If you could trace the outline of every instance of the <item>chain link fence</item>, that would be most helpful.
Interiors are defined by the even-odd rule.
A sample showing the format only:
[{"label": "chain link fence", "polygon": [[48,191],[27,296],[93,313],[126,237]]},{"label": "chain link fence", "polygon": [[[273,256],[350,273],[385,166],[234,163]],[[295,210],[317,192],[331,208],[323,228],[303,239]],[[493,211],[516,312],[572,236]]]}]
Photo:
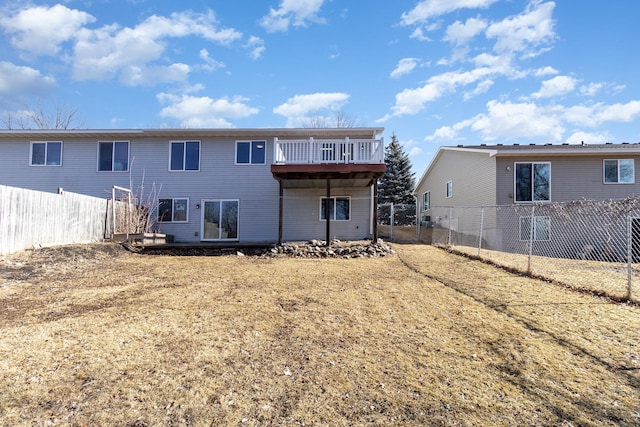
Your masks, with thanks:
[{"label": "chain link fence", "polygon": [[553,203],[499,206],[464,207],[434,206],[421,219],[421,223],[416,232],[416,239],[490,261],[500,266],[561,283],[572,287],[622,300],[640,301],[640,293],[637,289],[640,271],[640,199],[626,199],[600,202],[578,201],[566,203]]},{"label": "chain link fence", "polygon": [[398,237],[398,233],[393,234],[396,229],[404,230],[408,227],[413,226],[415,231],[416,219],[416,204],[403,204],[385,203],[378,205],[378,220],[380,237],[388,239],[394,239]]}]

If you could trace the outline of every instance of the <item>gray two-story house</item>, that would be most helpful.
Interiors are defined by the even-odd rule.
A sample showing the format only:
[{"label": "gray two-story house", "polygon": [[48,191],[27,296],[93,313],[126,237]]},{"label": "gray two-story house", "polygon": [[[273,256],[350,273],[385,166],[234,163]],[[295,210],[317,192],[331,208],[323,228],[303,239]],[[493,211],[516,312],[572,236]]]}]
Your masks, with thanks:
[{"label": "gray two-story house", "polygon": [[113,130],[0,130],[0,184],[49,192],[67,191],[103,198],[111,198],[113,186],[131,189],[137,203],[147,203],[157,222],[157,231],[175,236],[175,242],[219,242],[264,243],[331,238],[354,240],[376,237],[377,179],[385,173],[382,128],[268,129],[135,129]]},{"label": "gray two-story house", "polygon": [[[524,247],[521,243],[533,238],[539,246],[566,246],[567,257],[586,245],[605,244],[602,237],[584,239],[584,230],[575,230],[569,214],[553,218],[543,210],[551,204],[584,201],[604,201],[640,197],[640,179],[634,163],[640,160],[640,144],[618,144],[572,145],[535,145],[501,145],[453,146],[441,147],[418,182],[414,192],[419,202],[418,209],[422,222],[434,227],[443,227],[462,233],[467,229],[478,229],[478,222],[483,221],[484,237],[491,248],[516,252]],[[470,220],[468,216],[463,221],[460,212],[481,206],[496,207],[490,214]],[[633,223],[640,237],[640,220]],[[634,243],[640,255],[640,241]]]}]

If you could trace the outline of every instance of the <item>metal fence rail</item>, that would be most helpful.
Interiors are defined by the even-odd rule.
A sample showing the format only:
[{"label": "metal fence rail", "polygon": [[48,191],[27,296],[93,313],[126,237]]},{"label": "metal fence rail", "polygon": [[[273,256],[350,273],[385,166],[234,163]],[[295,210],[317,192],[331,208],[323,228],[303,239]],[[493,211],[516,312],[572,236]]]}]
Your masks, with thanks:
[{"label": "metal fence rail", "polygon": [[626,199],[599,202],[585,201],[520,205],[463,207],[433,206],[423,215],[417,236],[419,240],[446,247],[491,261],[499,265],[619,299],[630,299],[639,300],[640,293],[633,289],[640,276],[639,264],[640,258],[640,199]]}]

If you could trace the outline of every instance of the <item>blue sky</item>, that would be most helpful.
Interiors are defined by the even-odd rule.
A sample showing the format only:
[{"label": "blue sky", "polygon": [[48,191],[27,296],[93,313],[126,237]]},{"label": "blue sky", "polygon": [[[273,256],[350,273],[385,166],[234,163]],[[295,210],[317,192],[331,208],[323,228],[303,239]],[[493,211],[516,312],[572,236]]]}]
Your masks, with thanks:
[{"label": "blue sky", "polygon": [[57,2],[15,0],[0,7],[0,114],[18,118],[25,106],[41,106],[50,111],[59,106],[76,110],[88,128],[233,127],[302,127],[312,118],[334,118],[339,110],[363,126],[384,127],[386,142],[394,132],[411,157],[415,172],[420,175],[440,145],[495,143],[592,143],[640,141],[640,84],[636,44],[640,39],[640,3],[636,0],[599,1],[489,0],[362,1],[346,0],[183,0],[179,2],[144,0],[61,0]]}]

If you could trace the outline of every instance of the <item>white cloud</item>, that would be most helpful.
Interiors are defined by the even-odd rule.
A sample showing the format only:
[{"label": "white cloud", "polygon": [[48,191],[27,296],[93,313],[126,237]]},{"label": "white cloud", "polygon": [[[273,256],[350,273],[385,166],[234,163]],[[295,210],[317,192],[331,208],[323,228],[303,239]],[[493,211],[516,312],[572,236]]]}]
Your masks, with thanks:
[{"label": "white cloud", "polygon": [[427,21],[430,19],[461,9],[485,9],[499,0],[421,0],[411,11],[402,13],[401,22],[404,25],[411,25]]},{"label": "white cloud", "polygon": [[591,84],[581,86],[580,89],[581,94],[592,97],[596,95],[600,90],[604,88],[605,85],[602,83],[589,83]]},{"label": "white cloud", "polygon": [[287,31],[291,24],[295,27],[306,26],[309,21],[321,23],[325,21],[317,15],[325,0],[282,0],[278,9],[270,8],[270,12],[260,20],[260,24],[267,32],[280,32]]},{"label": "white cloud", "polygon": [[427,36],[424,35],[422,28],[416,28],[412,33],[410,36],[410,38],[416,39],[422,41],[431,41],[431,39]]},{"label": "white cloud", "polygon": [[225,64],[210,57],[208,50],[203,48],[199,52],[199,57],[206,63],[200,66],[200,68],[206,71],[214,71],[219,69],[225,67]]},{"label": "white cloud", "polygon": [[603,103],[599,103],[589,106],[576,106],[566,109],[564,116],[565,120],[572,123],[581,125],[594,127],[609,122],[630,122],[640,117],[640,101],[634,100],[623,104],[619,103],[608,105]]},{"label": "white cloud", "polygon": [[426,103],[435,101],[445,94],[453,91],[459,87],[469,85],[483,79],[493,73],[493,70],[489,68],[477,68],[473,70],[464,72],[451,72],[445,73],[431,77],[424,86],[414,89],[406,89],[396,95],[396,102],[392,109],[392,116],[415,114],[421,111]]},{"label": "white cloud", "polygon": [[495,38],[496,42],[494,46],[494,50],[499,53],[507,53],[512,54],[516,52],[524,52],[531,57],[539,45],[549,42],[555,38],[554,23],[552,16],[555,5],[553,2],[542,3],[535,1],[530,4],[525,12],[516,16],[507,18],[499,22],[491,24],[487,29],[486,34],[487,38]]},{"label": "white cloud", "polygon": [[39,6],[21,10],[13,15],[0,18],[0,24],[11,37],[11,44],[17,48],[38,55],[56,55],[60,50],[60,45],[64,42],[74,39],[78,31],[85,25],[96,21],[93,16],[84,12],[70,9],[63,5],[58,4],[51,7]]},{"label": "white cloud", "polygon": [[481,133],[484,141],[521,139],[530,140],[544,140],[548,142],[560,142],[565,131],[559,116],[552,110],[541,108],[532,103],[523,103],[499,102],[494,100],[487,103],[488,113],[479,115],[471,120],[471,129]]},{"label": "white cloud", "polygon": [[448,126],[442,126],[435,131],[432,135],[425,138],[425,140],[430,141],[451,141],[457,138],[458,134],[458,130],[454,127]]},{"label": "white cloud", "polygon": [[246,48],[250,49],[250,57],[255,60],[261,58],[265,51],[264,40],[259,37],[255,36],[251,36],[245,46]]},{"label": "white cloud", "polygon": [[582,131],[579,131],[574,133],[564,140],[569,144],[580,144],[584,142],[586,144],[601,144],[605,143],[614,139],[611,134],[607,132],[597,133],[590,133]]},{"label": "white cloud", "polygon": [[457,21],[449,26],[446,31],[445,40],[449,41],[454,44],[459,46],[467,43],[471,39],[483,31],[487,27],[487,23],[485,20],[478,18],[470,18],[464,23]]},{"label": "white cloud", "polygon": [[200,97],[185,95],[180,96],[166,93],[161,93],[156,97],[162,104],[170,104],[163,108],[160,113],[160,117],[166,117],[178,120],[183,127],[194,128],[214,127],[225,128],[233,127],[233,124],[227,120],[245,118],[258,113],[259,109],[247,106],[248,99],[239,97],[231,99],[226,98],[214,99],[206,96]]},{"label": "white cloud", "polygon": [[466,92],[463,96],[464,99],[467,100],[479,95],[485,93],[493,86],[494,82],[492,79],[487,79],[478,83],[478,85],[473,90]]},{"label": "white cloud", "polygon": [[533,74],[537,77],[544,77],[550,75],[554,75],[559,73],[557,70],[550,66],[547,66],[542,68],[536,69]]},{"label": "white cloud", "polygon": [[287,127],[297,127],[306,126],[311,118],[318,123],[330,123],[334,121],[331,115],[322,115],[321,112],[331,112],[332,114],[340,110],[349,98],[348,94],[337,92],[332,93],[321,93],[298,95],[288,99],[285,103],[278,106],[273,109],[273,113],[287,117]]},{"label": "white cloud", "polygon": [[335,110],[339,110],[342,105],[348,100],[349,96],[348,94],[336,92],[337,93],[320,93],[301,95],[297,95],[288,99],[285,103],[274,108],[273,112],[283,116],[302,116],[322,110],[326,109]]},{"label": "white cloud", "polygon": [[391,72],[390,77],[394,78],[398,78],[404,75],[411,73],[415,69],[418,64],[418,58],[402,58],[398,63],[395,69]]},{"label": "white cloud", "polygon": [[[92,79],[103,80],[119,77],[126,84],[151,84],[163,81],[177,81],[186,79],[189,70],[179,64],[166,65],[162,64],[146,65],[163,59],[167,45],[164,39],[185,37],[194,35],[226,46],[241,37],[241,33],[231,29],[217,29],[215,25],[215,17],[212,12],[204,14],[195,14],[191,12],[173,13],[170,17],[152,16],[133,28],[121,28],[116,25],[105,26],[96,30],[83,29],[78,33],[74,53],[73,76],[80,81]],[[151,78],[144,78],[137,70],[153,70]]]},{"label": "white cloud", "polygon": [[0,98],[4,98],[5,102],[21,95],[28,95],[43,96],[48,94],[55,88],[56,84],[55,78],[51,76],[44,76],[38,70],[24,66],[18,66],[8,62],[0,61]]},{"label": "white cloud", "polygon": [[543,81],[540,90],[532,94],[533,99],[546,98],[560,96],[573,91],[577,84],[577,80],[568,76],[557,76],[549,80]]}]

